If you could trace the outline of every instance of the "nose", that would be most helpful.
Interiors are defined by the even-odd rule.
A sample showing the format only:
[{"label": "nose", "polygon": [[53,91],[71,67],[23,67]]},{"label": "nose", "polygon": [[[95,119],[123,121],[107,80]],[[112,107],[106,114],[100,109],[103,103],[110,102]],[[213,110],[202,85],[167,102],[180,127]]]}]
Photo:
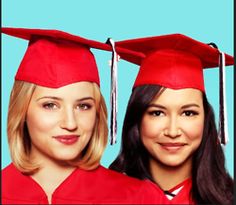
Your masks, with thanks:
[{"label": "nose", "polygon": [[174,138],[181,136],[182,132],[181,133],[181,129],[178,123],[178,119],[175,117],[171,117],[168,122],[166,128],[164,130],[164,135],[169,137]]},{"label": "nose", "polygon": [[68,110],[64,110],[62,116],[61,122],[60,124],[61,128],[66,129],[70,131],[76,130],[78,125],[77,124],[77,120],[74,112],[73,109],[66,109]]}]

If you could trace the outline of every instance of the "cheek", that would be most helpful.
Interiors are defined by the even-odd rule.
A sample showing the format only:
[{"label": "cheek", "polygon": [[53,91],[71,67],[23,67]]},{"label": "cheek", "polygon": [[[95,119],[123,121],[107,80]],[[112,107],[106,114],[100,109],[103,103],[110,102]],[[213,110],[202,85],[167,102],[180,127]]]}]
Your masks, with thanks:
[{"label": "cheek", "polygon": [[96,117],[96,111],[91,111],[93,112],[85,113],[80,114],[82,113],[80,113],[77,119],[78,124],[80,128],[81,128],[85,131],[93,131],[94,125],[95,127]]},{"label": "cheek", "polygon": [[51,130],[55,128],[55,127],[58,123],[58,116],[54,115],[48,115],[44,113],[43,114],[40,112],[34,111],[33,113],[29,112],[26,119],[27,125],[30,135],[31,136],[33,137],[36,133],[50,133]]},{"label": "cheek", "polygon": [[162,126],[163,123],[158,121],[157,119],[154,120],[144,116],[143,121],[142,119],[140,130],[140,134],[141,140],[144,145],[149,152],[152,153],[153,145],[155,145],[156,140],[158,140],[162,130],[163,129]]},{"label": "cheek", "polygon": [[162,121],[155,119],[150,119],[149,117],[145,117],[145,115],[141,123],[141,137],[144,138],[148,138],[150,139],[158,137],[158,136],[161,132],[163,129],[163,121]]},{"label": "cheek", "polygon": [[184,128],[185,126],[184,131],[186,135],[187,137],[188,135],[188,140],[196,143],[200,144],[200,143],[202,139],[204,126],[203,119],[202,121],[190,122],[186,122]]}]

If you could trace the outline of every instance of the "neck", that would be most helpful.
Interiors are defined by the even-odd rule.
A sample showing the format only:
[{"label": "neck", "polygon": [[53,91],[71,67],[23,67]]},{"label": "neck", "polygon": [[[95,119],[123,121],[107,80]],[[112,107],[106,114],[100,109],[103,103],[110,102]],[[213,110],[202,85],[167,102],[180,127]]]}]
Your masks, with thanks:
[{"label": "neck", "polygon": [[191,177],[192,163],[192,159],[189,159],[184,163],[178,166],[167,166],[152,158],[150,160],[150,171],[153,178],[155,182],[159,185],[162,190],[168,190],[174,187],[182,182],[188,178]]},{"label": "neck", "polygon": [[67,163],[63,162],[59,162],[49,158],[44,158],[38,157],[40,158],[35,157],[34,159],[40,166],[39,170],[35,173],[30,176],[42,187],[42,188],[46,194],[47,194],[49,203],[51,203],[51,197],[56,188],[76,169],[76,167],[68,165]]}]

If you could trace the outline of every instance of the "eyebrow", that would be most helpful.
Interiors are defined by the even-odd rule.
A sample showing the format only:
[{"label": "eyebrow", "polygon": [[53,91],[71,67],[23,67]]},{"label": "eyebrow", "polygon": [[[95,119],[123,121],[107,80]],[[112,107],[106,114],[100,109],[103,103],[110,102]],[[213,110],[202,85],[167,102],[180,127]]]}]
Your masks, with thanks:
[{"label": "eyebrow", "polygon": [[149,107],[147,108],[154,107],[164,109],[166,109],[166,107],[159,104],[151,104],[147,106]]},{"label": "eyebrow", "polygon": [[[37,101],[44,99],[51,99],[61,101],[63,101],[63,99],[59,97],[51,96],[43,96],[45,97],[41,97],[36,100]],[[75,101],[80,101],[91,100],[95,101],[96,100],[92,97],[85,97],[78,99]]]},{"label": "eyebrow", "polygon": [[191,104],[187,104],[181,107],[183,109],[191,107],[195,107],[200,108],[200,106],[198,104],[192,103]]},{"label": "eyebrow", "polygon": [[[181,109],[185,109],[191,107],[195,107],[200,108],[200,106],[199,105],[194,103],[189,103],[191,104],[188,104],[181,106]],[[159,104],[155,104],[151,103],[153,104],[148,105],[148,108],[153,107],[159,108],[162,109],[168,109],[164,106]]]}]

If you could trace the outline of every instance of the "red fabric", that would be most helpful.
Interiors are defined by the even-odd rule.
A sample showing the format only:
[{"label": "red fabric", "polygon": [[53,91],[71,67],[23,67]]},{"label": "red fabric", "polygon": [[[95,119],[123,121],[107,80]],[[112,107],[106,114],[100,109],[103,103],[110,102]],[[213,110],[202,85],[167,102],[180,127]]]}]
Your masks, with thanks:
[{"label": "red fabric", "polygon": [[155,84],[174,89],[191,88],[195,88],[204,91],[204,85],[202,67],[201,61],[197,58],[190,54],[184,52],[172,50],[162,50],[154,53],[144,59],[134,85],[135,88],[140,85],[151,84]]},{"label": "red fabric", "polygon": [[[181,34],[169,34],[171,35],[166,35],[151,37],[137,39],[133,39],[116,42],[117,47],[125,48],[133,51],[143,53],[143,58],[141,55],[137,56],[137,55],[128,56],[125,54],[120,53],[121,58],[133,63],[140,65],[140,69],[135,82],[134,87],[147,84],[157,84],[165,87],[174,89],[189,88],[195,88],[204,91],[203,69],[217,67],[219,62],[219,50],[215,49],[204,43],[200,42]],[[226,65],[233,65],[234,61],[233,57],[226,54]]]},{"label": "red fabric", "polygon": [[35,42],[29,45],[29,46],[20,65],[17,73],[14,79],[32,83],[43,86],[52,88],[56,88],[64,86],[73,83],[84,81],[94,82],[100,84],[99,80],[98,69],[93,54],[89,51],[88,47],[83,46],[70,43],[71,42],[54,41],[47,39],[40,39]]},{"label": "red fabric", "polygon": [[174,187],[174,188],[170,190],[170,192],[174,190],[173,189],[177,189],[177,187],[183,186],[183,187],[174,198],[170,200],[166,198],[167,202],[165,203],[170,204],[196,204],[193,200],[191,196],[192,183],[191,179],[188,179],[184,181],[185,182],[179,183],[181,184]]},{"label": "red fabric", "polygon": [[29,40],[29,45],[18,69],[15,80],[18,80],[33,83],[37,85],[53,88],[61,87],[73,83],[84,81],[94,82],[100,85],[98,71],[94,56],[89,49],[91,47],[97,47],[104,49],[106,45],[101,43],[89,40],[60,31],[54,30],[28,29],[12,28],[2,28],[2,32],[17,37]]},{"label": "red fabric", "polygon": [[[127,176],[104,168],[105,167],[100,166],[96,170],[88,171],[77,169],[55,190],[52,196],[52,204],[163,204],[166,200],[161,190],[159,189],[153,184],[151,182],[138,180]],[[2,204],[48,204],[46,195],[42,189],[32,178],[21,173],[11,164],[2,171]]]},{"label": "red fabric", "polygon": [[111,49],[109,45],[96,41],[87,39],[82,37],[65,32],[57,30],[43,29],[39,29],[21,28],[17,28],[3,27],[2,29],[1,27],[1,32],[6,34],[26,40],[31,40],[32,36],[50,37],[53,39],[62,39],[67,40],[72,42],[77,43],[80,45],[87,46],[93,48],[101,49],[102,50],[106,50],[110,51]]},{"label": "red fabric", "polygon": [[[15,28],[3,27],[2,29],[1,27],[1,32],[6,34],[9,35],[27,40],[30,40],[32,36],[39,36],[50,37],[56,39],[64,39],[72,42],[77,43],[80,45],[88,46],[88,47],[102,50],[111,51],[112,51],[111,46],[107,44],[100,42],[88,39],[75,35],[65,32],[57,30],[43,29],[39,29],[19,28]],[[124,54],[130,57],[135,56],[141,58],[145,56],[141,53],[129,50],[124,48],[119,48],[119,47],[115,49],[120,53]]]},{"label": "red fabric", "polygon": [[187,179],[185,180],[172,188],[167,191],[171,193],[183,186],[187,183],[187,181],[191,180],[189,179]]}]

